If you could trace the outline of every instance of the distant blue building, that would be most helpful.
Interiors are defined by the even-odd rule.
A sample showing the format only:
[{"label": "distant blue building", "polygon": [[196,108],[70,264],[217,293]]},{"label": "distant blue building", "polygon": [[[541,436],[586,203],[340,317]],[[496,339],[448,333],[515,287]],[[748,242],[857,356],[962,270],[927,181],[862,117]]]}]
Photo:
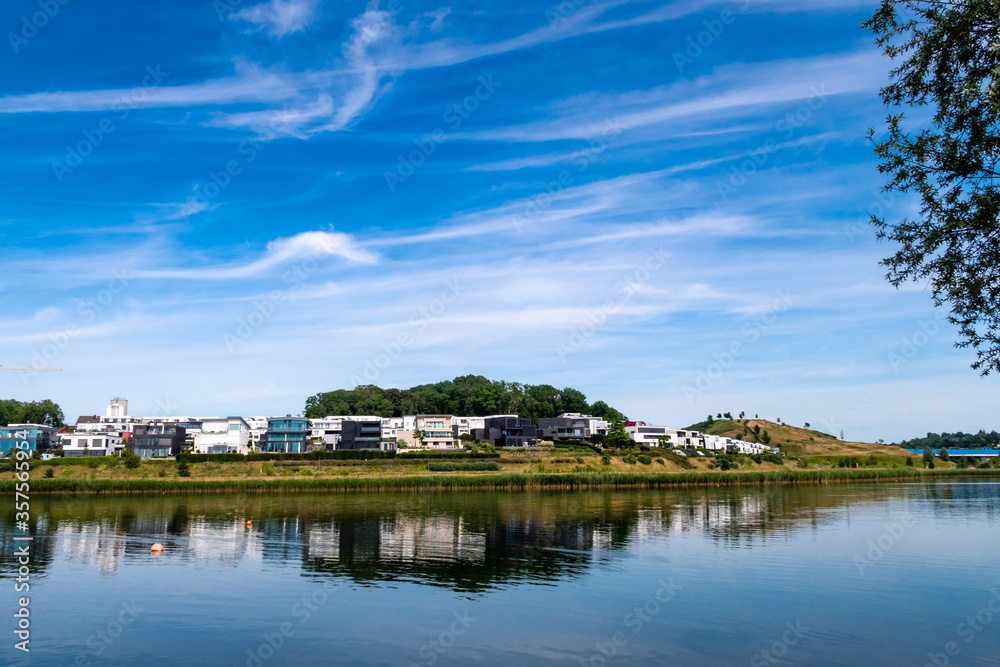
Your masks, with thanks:
[{"label": "distant blue building", "polygon": [[11,424],[0,428],[0,451],[4,455],[8,455],[11,449],[19,448],[16,443],[27,441],[30,452],[47,450],[53,447],[58,429],[54,427],[36,424]]},{"label": "distant blue building", "polygon": [[288,416],[268,419],[268,428],[261,440],[260,449],[264,452],[295,453],[305,453],[307,449],[310,431],[309,422],[307,418]]}]

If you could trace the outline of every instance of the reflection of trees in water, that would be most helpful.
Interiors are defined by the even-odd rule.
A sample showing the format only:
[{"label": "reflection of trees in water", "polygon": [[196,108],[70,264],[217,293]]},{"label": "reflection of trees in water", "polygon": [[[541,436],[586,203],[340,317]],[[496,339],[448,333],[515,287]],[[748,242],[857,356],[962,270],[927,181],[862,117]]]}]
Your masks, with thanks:
[{"label": "reflection of trees in water", "polygon": [[[149,557],[149,545],[156,540],[165,544],[164,558],[237,564],[245,560],[301,563],[306,572],[349,578],[361,584],[396,580],[422,582],[471,592],[502,584],[573,579],[631,544],[684,532],[702,533],[721,544],[735,546],[820,527],[854,507],[876,504],[900,508],[918,502],[936,516],[961,513],[1000,514],[1000,485],[958,484],[871,484],[573,492],[488,493],[280,494],[202,496],[34,498],[35,539],[30,545],[34,572],[42,572],[55,556],[92,563],[103,571],[113,572],[124,558]],[[9,538],[0,543],[0,563],[5,573],[16,572],[15,543]],[[0,519],[0,530],[9,537],[13,526],[13,513]]]}]

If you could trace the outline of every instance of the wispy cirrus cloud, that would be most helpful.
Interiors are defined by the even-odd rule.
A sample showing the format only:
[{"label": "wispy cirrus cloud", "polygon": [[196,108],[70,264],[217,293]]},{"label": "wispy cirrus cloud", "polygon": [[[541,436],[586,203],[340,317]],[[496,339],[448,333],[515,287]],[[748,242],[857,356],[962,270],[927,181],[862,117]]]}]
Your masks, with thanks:
[{"label": "wispy cirrus cloud", "polygon": [[619,130],[635,129],[681,119],[745,117],[754,109],[799,100],[864,91],[876,91],[884,78],[878,54],[868,49],[834,56],[782,60],[722,67],[709,76],[646,90],[640,90],[614,95],[581,95],[560,105],[555,117],[519,125],[462,133],[455,136],[466,139],[518,142],[540,142],[567,139],[590,139],[604,132],[611,117]]},{"label": "wispy cirrus cloud", "polygon": [[[386,53],[394,52],[393,44],[398,38],[391,13],[370,9],[351,21],[352,33],[343,46],[343,61],[338,65],[310,71],[291,72],[281,67],[265,68],[241,58],[235,61],[233,76],[187,84],[150,88],[140,100],[129,95],[131,89],[108,89],[46,92],[0,97],[0,114],[61,113],[170,108],[209,109],[193,120],[209,127],[251,130],[259,135],[271,138],[287,136],[303,139],[312,135],[342,130],[368,111],[385,90],[384,83],[393,70],[386,63]],[[273,9],[274,2],[243,10],[261,13],[272,10],[289,20],[295,13],[284,3]]]},{"label": "wispy cirrus cloud", "polygon": [[265,30],[272,35],[280,39],[289,34],[305,30],[317,17],[318,0],[271,0],[241,10],[231,15],[230,20],[244,21],[255,25],[257,30]]},{"label": "wispy cirrus cloud", "polygon": [[344,233],[314,231],[301,233],[290,237],[277,239],[268,243],[264,256],[253,261],[214,267],[150,270],[138,270],[133,273],[140,278],[165,278],[195,280],[227,280],[256,277],[277,266],[296,260],[339,257],[355,264],[375,264],[379,257],[374,253],[359,246],[352,236]]}]

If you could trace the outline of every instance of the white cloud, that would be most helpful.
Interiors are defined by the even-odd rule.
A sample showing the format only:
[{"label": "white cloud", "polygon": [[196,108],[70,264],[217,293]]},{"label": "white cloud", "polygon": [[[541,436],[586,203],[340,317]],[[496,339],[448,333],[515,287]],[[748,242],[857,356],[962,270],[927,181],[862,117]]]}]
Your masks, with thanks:
[{"label": "white cloud", "polygon": [[746,119],[753,109],[801,100],[816,100],[814,104],[824,105],[830,96],[868,90],[877,91],[884,76],[884,65],[876,51],[865,50],[841,55],[779,61],[758,64],[725,66],[705,77],[653,89],[636,91],[612,96],[586,95],[562,104],[566,109],[560,117],[509,127],[455,134],[454,138],[516,142],[538,142],[568,139],[590,139],[607,134],[608,130],[620,132],[686,118]]},{"label": "white cloud", "polygon": [[339,257],[358,264],[375,264],[378,259],[377,255],[359,246],[352,236],[344,233],[314,231],[301,233],[290,237],[277,239],[268,243],[264,256],[251,262],[232,264],[227,266],[203,268],[134,271],[136,276],[142,278],[173,278],[199,280],[224,280],[255,277],[276,266],[296,260],[312,259],[316,260],[332,257]]},{"label": "white cloud", "polygon": [[289,34],[305,30],[315,19],[317,14],[317,0],[272,0],[243,9],[229,16],[231,20],[245,21],[256,25],[258,30],[263,29],[280,39]]}]

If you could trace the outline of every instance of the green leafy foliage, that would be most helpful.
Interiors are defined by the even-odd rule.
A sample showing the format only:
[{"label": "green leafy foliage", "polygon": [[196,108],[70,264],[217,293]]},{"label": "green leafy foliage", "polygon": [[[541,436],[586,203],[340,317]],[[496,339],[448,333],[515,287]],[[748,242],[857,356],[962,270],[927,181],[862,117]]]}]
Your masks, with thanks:
[{"label": "green leafy foliage", "polygon": [[[1000,172],[997,165],[1000,144],[1000,50],[997,46],[1000,12],[995,0],[885,0],[866,25],[893,64],[889,84],[880,91],[883,102],[890,108],[886,121],[887,136],[876,141],[874,128],[870,131],[881,173],[889,175],[884,191],[916,194],[919,198],[919,215],[891,222],[872,214],[877,237],[891,241],[898,250],[883,260],[889,282],[895,286],[911,280],[929,283],[936,306],[950,305],[949,321],[960,328],[959,347],[973,347],[978,353],[973,366],[984,375],[1000,369],[1000,260]],[[909,108],[929,121],[918,126],[904,116]]]},{"label": "green leafy foliage", "polygon": [[618,412],[602,401],[589,405],[583,392],[569,387],[558,389],[550,385],[532,385],[490,380],[482,376],[469,375],[438,383],[416,386],[409,389],[383,389],[372,384],[320,393],[308,398],[305,405],[305,416],[311,418],[333,415],[378,415],[382,417],[396,417],[408,414],[456,414],[474,416],[510,413],[534,419],[554,417],[564,412],[581,412],[604,418]]},{"label": "green leafy foliage", "polygon": [[64,415],[59,405],[50,400],[23,402],[11,399],[0,400],[0,425],[6,426],[10,424],[31,423],[57,427],[64,426]]},{"label": "green leafy foliage", "polygon": [[981,429],[977,434],[967,434],[962,432],[950,433],[927,433],[926,437],[912,439],[899,442],[895,445],[908,449],[921,449],[927,447],[934,449],[950,448],[955,449],[965,449],[996,448],[1000,447],[1000,434],[996,431],[987,432]]}]

